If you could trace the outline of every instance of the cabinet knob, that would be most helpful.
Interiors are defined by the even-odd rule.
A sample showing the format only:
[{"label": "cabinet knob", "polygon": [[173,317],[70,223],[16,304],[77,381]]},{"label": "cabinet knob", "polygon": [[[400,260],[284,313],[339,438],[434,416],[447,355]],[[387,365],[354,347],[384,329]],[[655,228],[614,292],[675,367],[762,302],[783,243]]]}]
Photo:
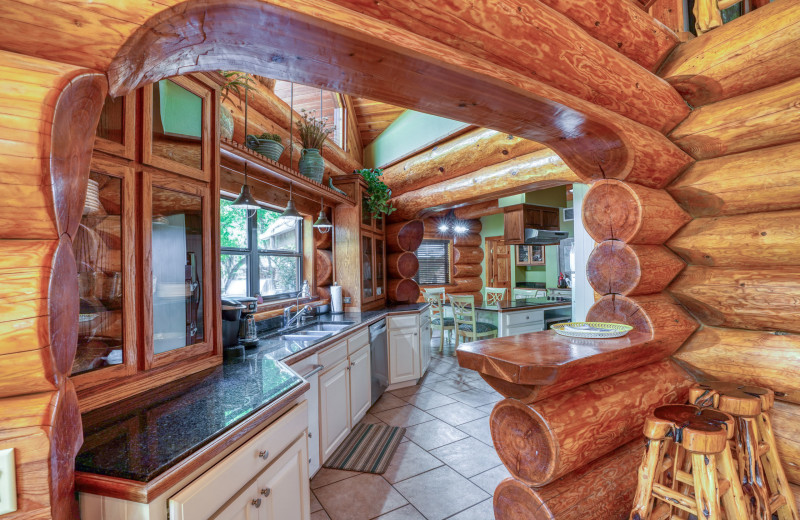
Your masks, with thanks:
[{"label": "cabinet knob", "polygon": [[258,454],[259,457],[264,460],[267,460],[269,456],[269,452],[266,450],[260,450]]},{"label": "cabinet knob", "polygon": [[263,488],[260,493],[265,497],[268,497],[271,493],[271,489],[269,488]]},{"label": "cabinet knob", "polygon": [[313,436],[311,432],[308,433],[308,438],[312,438]]},{"label": "cabinet knob", "polygon": [[251,503],[254,507],[259,508],[261,504],[262,500],[259,498],[251,500]]}]

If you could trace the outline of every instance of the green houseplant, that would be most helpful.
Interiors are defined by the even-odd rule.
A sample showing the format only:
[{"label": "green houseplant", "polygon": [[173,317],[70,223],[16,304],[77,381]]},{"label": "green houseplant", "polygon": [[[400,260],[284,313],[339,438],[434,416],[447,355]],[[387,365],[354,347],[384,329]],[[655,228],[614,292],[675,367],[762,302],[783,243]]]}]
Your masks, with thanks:
[{"label": "green houseplant", "polygon": [[383,172],[381,168],[371,168],[354,171],[360,174],[367,184],[367,196],[364,200],[365,206],[373,218],[379,219],[386,215],[390,215],[395,209],[390,202],[392,192],[388,187],[380,178]]},{"label": "green houseplant", "polygon": [[251,75],[236,71],[218,71],[227,80],[221,87],[221,92],[222,96],[220,104],[220,116],[219,114],[221,136],[229,139],[233,139],[234,127],[234,122],[232,112],[228,107],[224,105],[225,101],[229,100],[231,95],[234,94],[241,99],[243,90],[247,94],[252,86],[253,79]]},{"label": "green houseplant", "polygon": [[246,146],[275,161],[279,160],[285,148],[282,144],[282,140],[280,135],[267,133],[266,132],[257,136],[255,135],[246,135]]},{"label": "green houseplant", "polygon": [[328,136],[333,132],[333,128],[327,126],[328,117],[316,118],[316,111],[306,111],[304,108],[301,112],[301,119],[296,122],[303,147],[298,165],[299,171],[304,175],[318,182],[322,181],[324,170],[324,161],[321,152]]}]

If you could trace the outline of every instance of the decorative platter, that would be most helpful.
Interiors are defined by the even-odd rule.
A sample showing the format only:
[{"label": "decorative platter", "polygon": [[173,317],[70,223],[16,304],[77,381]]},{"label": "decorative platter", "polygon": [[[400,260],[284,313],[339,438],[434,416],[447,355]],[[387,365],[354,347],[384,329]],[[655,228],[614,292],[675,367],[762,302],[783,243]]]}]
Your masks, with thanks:
[{"label": "decorative platter", "polygon": [[633,329],[633,326],[615,323],[593,322],[570,322],[566,323],[560,323],[556,324],[551,327],[557,334],[565,336],[582,338],[601,339],[617,338],[623,336]]}]

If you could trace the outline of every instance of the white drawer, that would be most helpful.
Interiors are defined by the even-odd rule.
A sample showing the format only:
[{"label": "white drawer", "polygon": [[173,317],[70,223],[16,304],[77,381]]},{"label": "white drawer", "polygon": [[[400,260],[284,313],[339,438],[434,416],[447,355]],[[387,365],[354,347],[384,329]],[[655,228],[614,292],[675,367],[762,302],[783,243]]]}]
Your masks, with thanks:
[{"label": "white drawer", "polygon": [[508,326],[514,325],[529,324],[537,322],[543,324],[544,320],[542,311],[526,311],[522,312],[502,313],[504,324]]},{"label": "white drawer", "polygon": [[303,401],[265,429],[169,499],[169,515],[172,520],[192,520],[208,517],[210,512],[216,511],[243,488],[245,484],[274,462],[280,454],[306,431],[308,420],[307,402]]},{"label": "white drawer", "polygon": [[391,329],[404,329],[406,330],[411,329],[418,328],[416,315],[404,315],[400,316],[390,316],[388,319],[388,327]]},{"label": "white drawer", "polygon": [[333,366],[343,360],[347,358],[348,353],[347,348],[347,341],[342,341],[318,353],[318,362],[325,367],[325,370]]},{"label": "white drawer", "polygon": [[347,341],[348,345],[348,353],[352,354],[361,348],[369,344],[369,331],[368,326],[362,330],[350,336]]}]

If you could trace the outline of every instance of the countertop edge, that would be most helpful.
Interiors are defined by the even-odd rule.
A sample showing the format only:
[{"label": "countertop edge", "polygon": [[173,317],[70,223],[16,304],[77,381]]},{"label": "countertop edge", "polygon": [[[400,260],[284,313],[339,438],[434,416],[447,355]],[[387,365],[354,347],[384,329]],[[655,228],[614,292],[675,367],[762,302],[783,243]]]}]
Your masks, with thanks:
[{"label": "countertop edge", "polygon": [[254,435],[269,424],[262,424],[267,420],[275,417],[282,412],[310,389],[310,383],[304,381],[273,402],[256,411],[237,425],[210,441],[196,452],[148,482],[134,480],[80,471],[75,472],[76,491],[147,504],[151,502],[210,461],[238,442],[243,442]]}]

